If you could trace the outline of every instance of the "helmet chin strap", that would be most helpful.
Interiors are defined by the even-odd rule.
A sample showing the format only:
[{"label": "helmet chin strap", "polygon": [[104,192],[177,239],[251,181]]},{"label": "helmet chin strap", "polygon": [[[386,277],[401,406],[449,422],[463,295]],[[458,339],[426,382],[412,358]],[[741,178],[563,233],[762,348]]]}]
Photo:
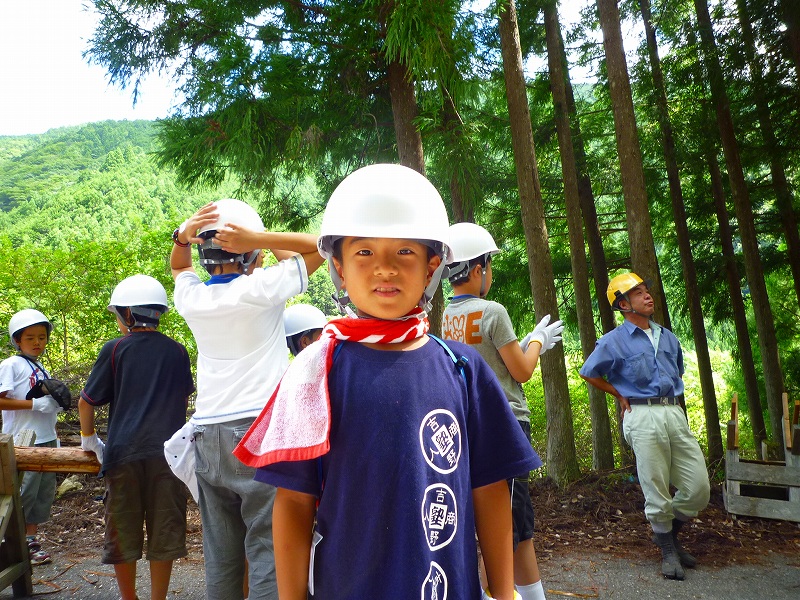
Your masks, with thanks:
[{"label": "helmet chin strap", "polygon": [[481,285],[479,293],[480,298],[485,298],[488,292],[486,288],[486,274],[487,268],[490,263],[491,259],[491,253],[484,254],[483,261],[484,265],[481,271]]},{"label": "helmet chin strap", "polygon": [[[349,305],[349,297],[346,293],[342,293],[342,281],[333,263],[333,259],[328,259],[329,267],[329,273],[336,290],[336,293],[331,296],[341,314],[346,314],[350,317],[357,318],[357,314],[352,309]],[[418,304],[427,314],[430,310],[432,305],[432,299],[439,285],[443,271],[446,267],[444,261],[441,261],[431,276],[431,280]],[[404,316],[396,320],[401,320],[407,317]]]},{"label": "helmet chin strap", "polygon": [[[618,306],[618,310],[623,313],[629,313],[647,317],[649,316],[637,311],[632,308],[624,309]],[[631,303],[627,295],[628,294],[622,294],[622,298],[631,306]]]},{"label": "helmet chin strap", "polygon": [[437,267],[431,277],[431,281],[426,288],[422,298],[419,303],[419,305],[427,314],[430,310],[432,305],[432,300],[439,286],[445,268],[445,262],[443,259]]},{"label": "helmet chin strap", "polygon": [[345,314],[352,318],[358,317],[349,305],[350,299],[346,292],[342,294],[342,281],[336,269],[332,258],[328,258],[328,266],[329,274],[336,290],[336,291],[331,297],[339,310],[340,314]]}]

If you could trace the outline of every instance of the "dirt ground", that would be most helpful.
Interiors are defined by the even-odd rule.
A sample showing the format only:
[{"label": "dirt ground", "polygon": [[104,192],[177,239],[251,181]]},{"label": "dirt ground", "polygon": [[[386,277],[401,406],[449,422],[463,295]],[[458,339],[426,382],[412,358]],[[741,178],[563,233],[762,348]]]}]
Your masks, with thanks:
[{"label": "dirt ground", "polygon": [[[618,560],[647,563],[647,576],[657,580],[657,550],[650,540],[650,530],[644,518],[642,490],[626,471],[601,475],[589,475],[562,491],[548,480],[535,480],[530,487],[537,514],[535,546],[543,574],[565,571],[565,560],[600,556],[606,564]],[[54,557],[54,563],[34,568],[35,593],[53,598],[108,599],[117,598],[112,568],[98,563],[103,533],[102,483],[93,476],[72,476],[81,485],[56,500],[51,521],[41,527],[42,544]],[[725,568],[733,564],[769,566],[770,556],[787,556],[790,568],[800,568],[800,524],[744,517],[734,519],[724,510],[720,483],[713,486],[710,506],[685,529],[686,543],[703,566]],[[190,500],[188,524],[189,557],[176,563],[169,598],[203,599],[202,531],[197,506]],[[609,597],[591,593],[561,592],[550,589],[547,597]],[[139,587],[142,600],[148,597],[146,571],[142,560],[142,582]],[[0,599],[10,598],[10,590],[5,590]],[[580,563],[591,566],[598,561],[594,557],[592,562]]]}]

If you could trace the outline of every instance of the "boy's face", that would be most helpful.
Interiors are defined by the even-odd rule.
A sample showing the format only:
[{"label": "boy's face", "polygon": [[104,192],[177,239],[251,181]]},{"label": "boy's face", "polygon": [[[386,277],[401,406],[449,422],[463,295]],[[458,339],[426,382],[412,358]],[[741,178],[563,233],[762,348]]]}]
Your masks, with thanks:
[{"label": "boy's face", "polygon": [[28,356],[37,357],[43,353],[48,341],[47,327],[42,324],[37,324],[29,327],[23,330],[18,341],[20,352]]},{"label": "boy's face", "polygon": [[353,304],[357,307],[359,315],[385,319],[396,319],[407,314],[418,305],[433,274],[441,261],[437,255],[428,260],[428,248],[422,243],[410,240],[387,238],[365,238],[345,237],[341,246],[341,260],[333,259],[334,265]]}]

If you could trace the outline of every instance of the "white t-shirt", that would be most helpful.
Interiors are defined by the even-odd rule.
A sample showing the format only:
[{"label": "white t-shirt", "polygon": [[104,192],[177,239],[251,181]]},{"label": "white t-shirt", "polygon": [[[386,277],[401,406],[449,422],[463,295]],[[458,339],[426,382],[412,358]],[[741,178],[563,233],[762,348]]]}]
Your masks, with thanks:
[{"label": "white t-shirt", "polygon": [[283,326],[283,313],[286,300],[307,290],[308,278],[305,263],[300,257],[293,257],[273,266],[256,270],[248,276],[212,278],[210,285],[204,284],[194,272],[182,272],[175,280],[174,302],[177,312],[185,319],[195,338],[198,350],[196,411],[191,420],[198,424],[221,423],[258,415],[271,395],[288,365],[288,355]]},{"label": "white t-shirt", "polygon": [[[36,361],[30,361],[20,355],[14,355],[0,362],[0,393],[7,392],[6,396],[15,399],[23,399],[37,381],[49,377],[42,365]],[[58,413],[46,413],[30,410],[2,410],[2,432],[14,436],[23,430],[29,429],[35,432],[35,443],[40,444],[58,439],[55,428]]]}]

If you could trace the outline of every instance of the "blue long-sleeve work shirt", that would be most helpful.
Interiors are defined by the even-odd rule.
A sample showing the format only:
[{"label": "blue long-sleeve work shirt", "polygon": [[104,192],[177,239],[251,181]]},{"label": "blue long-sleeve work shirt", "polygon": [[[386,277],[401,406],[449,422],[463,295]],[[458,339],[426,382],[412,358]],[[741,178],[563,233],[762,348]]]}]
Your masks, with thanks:
[{"label": "blue long-sleeve work shirt", "polygon": [[677,396],[684,393],[684,385],[681,377],[684,371],[683,356],[679,342],[673,333],[651,321],[654,342],[641,328],[626,320],[621,325],[601,337],[594,350],[580,370],[581,375],[587,377],[604,377],[624,398],[640,398],[662,396]]}]

